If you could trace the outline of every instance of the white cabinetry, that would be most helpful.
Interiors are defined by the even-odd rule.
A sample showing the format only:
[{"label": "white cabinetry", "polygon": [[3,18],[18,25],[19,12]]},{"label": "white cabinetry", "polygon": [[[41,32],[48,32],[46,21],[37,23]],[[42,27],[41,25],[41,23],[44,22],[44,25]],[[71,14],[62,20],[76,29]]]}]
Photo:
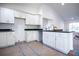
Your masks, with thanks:
[{"label": "white cabinetry", "polygon": [[0,48],[5,47],[12,45],[16,44],[15,43],[14,32],[0,32]]},{"label": "white cabinetry", "polygon": [[10,9],[4,8],[0,8],[0,23],[14,23],[14,11]]},{"label": "white cabinetry", "polygon": [[50,32],[49,35],[51,36],[48,37],[49,41],[49,45],[52,47],[55,47],[55,33],[53,32],[54,33]]},{"label": "white cabinetry", "polygon": [[67,54],[70,50],[73,50],[73,34],[71,33],[56,33],[56,49]]},{"label": "white cabinetry", "polygon": [[47,45],[49,44],[48,41],[49,41],[48,38],[48,32],[43,32],[43,43]]},{"label": "white cabinetry", "polygon": [[6,37],[7,35],[7,41],[8,47],[10,45],[14,45],[15,43],[15,37],[14,32],[7,32],[6,35],[7,33]]},{"label": "white cabinetry", "polygon": [[68,46],[69,48],[69,49],[73,50],[73,40],[72,40],[74,36],[73,37],[73,33],[69,33],[68,38],[68,42],[70,42]]},{"label": "white cabinetry", "polygon": [[33,25],[40,25],[40,17],[41,16],[37,15],[26,14],[26,24]]},{"label": "white cabinetry", "polygon": [[7,42],[6,36],[6,32],[0,32],[0,47],[4,47],[7,46],[6,40]]},{"label": "white cabinetry", "polygon": [[27,31],[29,30],[25,31],[26,38],[25,38],[27,42],[34,41],[36,40],[39,41],[39,32],[37,31]]},{"label": "white cabinetry", "polygon": [[67,33],[56,33],[56,49],[63,52],[65,51],[65,47],[67,49],[68,48],[67,45],[68,43],[67,42],[68,40]]},{"label": "white cabinetry", "polygon": [[43,32],[43,43],[52,47],[55,47],[55,33],[53,32]]},{"label": "white cabinetry", "polygon": [[43,32],[43,43],[51,47],[56,49],[57,50],[58,50],[66,54],[71,50],[73,50],[73,33],[64,33],[60,32],[62,33],[56,32]]}]

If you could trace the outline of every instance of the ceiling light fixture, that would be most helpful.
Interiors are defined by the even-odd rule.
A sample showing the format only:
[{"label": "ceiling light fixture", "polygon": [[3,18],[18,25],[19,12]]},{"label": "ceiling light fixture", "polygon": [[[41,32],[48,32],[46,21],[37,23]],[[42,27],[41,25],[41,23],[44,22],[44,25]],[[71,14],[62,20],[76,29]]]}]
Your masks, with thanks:
[{"label": "ceiling light fixture", "polygon": [[61,5],[64,5],[64,3],[61,3]]}]

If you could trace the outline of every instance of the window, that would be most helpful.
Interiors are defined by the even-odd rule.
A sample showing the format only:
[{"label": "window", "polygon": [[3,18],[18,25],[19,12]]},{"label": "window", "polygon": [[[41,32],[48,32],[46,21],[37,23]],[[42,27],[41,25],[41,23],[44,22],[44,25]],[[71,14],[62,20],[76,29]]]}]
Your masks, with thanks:
[{"label": "window", "polygon": [[79,23],[70,23],[69,26],[69,31],[72,31],[79,32]]}]

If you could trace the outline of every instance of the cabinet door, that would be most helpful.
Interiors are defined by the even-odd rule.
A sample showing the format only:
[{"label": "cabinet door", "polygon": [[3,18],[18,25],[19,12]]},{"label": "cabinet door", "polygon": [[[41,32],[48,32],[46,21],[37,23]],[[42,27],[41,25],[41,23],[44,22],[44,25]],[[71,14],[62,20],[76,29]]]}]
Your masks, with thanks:
[{"label": "cabinet door", "polygon": [[49,44],[48,40],[49,42],[48,37],[48,33],[47,32],[43,32],[43,43],[47,45]]},{"label": "cabinet door", "polygon": [[43,43],[44,43],[53,48],[55,48],[55,33],[53,32],[43,32]]},{"label": "cabinet door", "polygon": [[68,44],[69,50],[73,50],[74,49],[73,46],[73,33],[68,33],[68,37],[66,38],[68,38],[67,42],[69,42],[69,46]]},{"label": "cabinet door", "polygon": [[73,36],[72,35],[74,34],[66,33],[61,33],[61,37],[63,41],[63,47],[62,52],[65,52],[63,53],[68,54],[69,51],[72,50],[73,50]]},{"label": "cabinet door", "polygon": [[49,41],[51,47],[54,48],[55,48],[55,33],[53,32],[49,32],[49,39],[50,43]]},{"label": "cabinet door", "polygon": [[34,15],[26,14],[26,24],[35,25],[40,25],[40,22],[39,15]]},{"label": "cabinet door", "polygon": [[64,48],[63,52],[67,54],[69,51],[69,44],[70,46],[69,42],[70,44],[69,40],[69,36],[68,38],[69,34],[67,33],[63,33],[63,38],[64,44],[63,42],[64,47],[62,48]]},{"label": "cabinet door", "polygon": [[28,14],[26,14],[26,24],[32,24],[33,18],[32,20],[32,15]]},{"label": "cabinet door", "polygon": [[39,41],[39,31],[33,31],[33,39]]},{"label": "cabinet door", "polygon": [[38,31],[26,31],[26,36],[27,34],[26,41],[28,42],[37,40],[38,42],[39,38],[39,34]]},{"label": "cabinet door", "polygon": [[[63,52],[64,48],[64,38],[62,37],[62,33],[56,33],[56,49],[62,52]],[[63,36],[64,36],[64,35],[63,34]]]},{"label": "cabinet door", "polygon": [[0,11],[1,9],[1,16],[0,14],[1,18],[0,19],[1,19],[0,22],[5,23],[14,23],[14,11],[10,9],[5,8],[1,8]]},{"label": "cabinet door", "polygon": [[0,32],[0,47],[4,47],[8,46],[7,43],[6,36],[6,32]]},{"label": "cabinet door", "polygon": [[9,32],[5,33],[7,34],[7,42],[8,46],[16,44],[15,43],[15,39],[14,32]]},{"label": "cabinet door", "polygon": [[34,19],[33,23],[36,25],[40,25],[40,22],[39,15],[33,15],[33,19]]},{"label": "cabinet door", "polygon": [[[57,49],[62,52],[66,54],[70,51],[70,44],[71,46],[70,41],[71,43],[70,38],[70,34],[68,33],[56,33],[56,49]],[[71,40],[72,40],[72,39],[71,38]]]},{"label": "cabinet door", "polygon": [[27,31],[25,35],[27,35],[26,40],[28,42],[33,41],[32,36],[32,31]]}]

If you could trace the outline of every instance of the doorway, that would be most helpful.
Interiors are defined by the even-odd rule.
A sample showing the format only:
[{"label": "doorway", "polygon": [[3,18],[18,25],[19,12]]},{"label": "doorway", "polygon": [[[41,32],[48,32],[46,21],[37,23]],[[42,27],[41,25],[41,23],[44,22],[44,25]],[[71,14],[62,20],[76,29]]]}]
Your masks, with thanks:
[{"label": "doorway", "polygon": [[25,19],[15,18],[15,26],[14,24],[15,30],[15,34],[16,42],[26,41],[25,40],[25,30],[24,32],[25,26]]}]

